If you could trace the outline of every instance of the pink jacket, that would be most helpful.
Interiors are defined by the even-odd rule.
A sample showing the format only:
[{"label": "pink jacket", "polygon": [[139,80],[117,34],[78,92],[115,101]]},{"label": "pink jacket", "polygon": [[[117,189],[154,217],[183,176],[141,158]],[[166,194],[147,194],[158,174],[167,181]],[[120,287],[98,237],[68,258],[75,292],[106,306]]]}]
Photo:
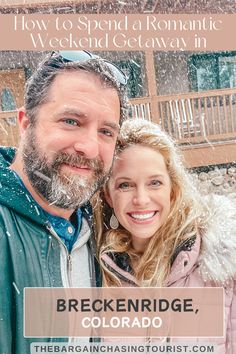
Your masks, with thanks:
[{"label": "pink jacket", "polygon": [[[167,287],[197,287],[222,286],[225,291],[225,335],[221,338],[210,338],[205,340],[205,343],[212,344],[216,346],[220,354],[236,354],[236,274],[236,207],[234,202],[226,197],[214,195],[206,198],[210,209],[210,216],[206,221],[205,232],[202,238],[198,235],[196,239],[181,248],[174,261],[167,282]],[[104,255],[103,260],[110,270],[115,272],[125,284],[136,285],[136,280],[125,265],[125,256],[122,256],[117,265],[114,257],[108,255]],[[176,339],[168,339],[168,342],[188,344],[188,340],[182,338]],[[195,338],[193,342],[203,344],[203,339]]]}]

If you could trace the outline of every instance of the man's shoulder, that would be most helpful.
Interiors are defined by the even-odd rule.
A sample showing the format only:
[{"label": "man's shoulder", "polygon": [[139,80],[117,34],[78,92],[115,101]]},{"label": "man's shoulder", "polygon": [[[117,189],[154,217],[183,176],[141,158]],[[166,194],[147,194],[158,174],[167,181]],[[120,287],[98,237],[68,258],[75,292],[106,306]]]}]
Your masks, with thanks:
[{"label": "man's shoulder", "polygon": [[0,201],[0,241],[3,237],[4,236],[8,236],[8,234],[10,234],[8,225],[9,225],[11,229],[14,224],[14,220],[11,214],[10,209],[10,208],[5,205]]},{"label": "man's shoulder", "polygon": [[7,217],[10,215],[10,208],[7,206],[0,200],[0,228],[3,224],[4,226],[4,221],[6,218]]},{"label": "man's shoulder", "polygon": [[22,233],[39,232],[42,228],[46,221],[40,214],[38,210],[36,205],[27,200],[24,203],[24,199],[20,200],[13,195],[9,195],[9,199],[12,198],[12,201],[8,201],[0,199],[0,240],[3,235],[7,236],[8,234],[17,233]]},{"label": "man's shoulder", "polygon": [[0,200],[0,227],[1,229],[5,229],[7,227],[5,226],[9,224],[13,225],[15,220],[17,219],[17,213],[9,206],[4,203]]},{"label": "man's shoulder", "polygon": [[12,159],[14,156],[14,148],[5,148],[1,147],[0,150],[0,186],[1,190],[0,197],[0,223],[4,222],[7,217],[11,218],[15,218],[20,216],[41,224],[45,221],[42,214],[36,204],[30,193],[28,193],[27,189],[22,186],[15,174],[13,170],[9,169]]}]

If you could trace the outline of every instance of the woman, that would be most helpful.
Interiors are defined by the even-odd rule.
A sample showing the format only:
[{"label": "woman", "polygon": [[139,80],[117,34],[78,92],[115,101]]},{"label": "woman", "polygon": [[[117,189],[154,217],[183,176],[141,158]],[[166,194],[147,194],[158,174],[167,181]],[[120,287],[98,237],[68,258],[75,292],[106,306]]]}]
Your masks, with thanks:
[{"label": "woman", "polygon": [[[222,196],[214,196],[202,197],[195,188],[190,176],[185,170],[181,162],[178,150],[168,135],[153,123],[141,119],[128,121],[123,124],[117,146],[117,154],[112,173],[104,192],[105,201],[96,218],[100,232],[98,239],[99,243],[99,256],[103,272],[103,286],[125,286],[129,285],[153,287],[160,286],[180,286],[189,287],[222,286],[226,288],[226,324],[227,334],[224,339],[214,339],[216,343],[221,344],[221,353],[225,353],[227,344],[231,351],[226,353],[236,353],[235,325],[235,312],[234,282],[236,275],[236,208],[230,200]],[[101,214],[104,218],[104,228],[101,222]],[[110,217],[110,227],[107,221]],[[109,216],[109,209],[113,211]]]}]

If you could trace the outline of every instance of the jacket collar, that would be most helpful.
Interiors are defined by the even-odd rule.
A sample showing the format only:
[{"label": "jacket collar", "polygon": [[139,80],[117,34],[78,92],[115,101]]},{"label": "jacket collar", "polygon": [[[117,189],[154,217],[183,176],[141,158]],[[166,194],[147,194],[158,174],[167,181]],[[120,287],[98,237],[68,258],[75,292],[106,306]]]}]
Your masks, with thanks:
[{"label": "jacket collar", "polygon": [[186,240],[178,246],[176,250],[180,249],[179,250],[178,254],[174,260],[172,264],[171,271],[168,278],[166,283],[167,285],[168,286],[180,279],[186,277],[193,269],[196,266],[200,251],[201,239],[200,235],[198,233],[198,235],[190,238]]}]

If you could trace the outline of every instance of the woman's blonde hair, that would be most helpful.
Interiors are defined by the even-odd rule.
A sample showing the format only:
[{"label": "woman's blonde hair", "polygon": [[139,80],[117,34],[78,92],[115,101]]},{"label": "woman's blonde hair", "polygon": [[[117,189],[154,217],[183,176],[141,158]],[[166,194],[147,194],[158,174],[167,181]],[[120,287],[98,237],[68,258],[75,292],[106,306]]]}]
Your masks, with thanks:
[{"label": "woman's blonde hair", "polygon": [[199,198],[199,194],[194,186],[192,178],[186,171],[181,161],[181,155],[177,147],[172,140],[158,125],[146,120],[140,119],[132,119],[123,123],[117,143],[116,158],[126,149],[131,146],[136,145],[147,147],[159,152],[163,156],[171,182],[171,207],[169,215],[166,221],[156,232],[151,239],[143,254],[137,254],[132,247],[130,233],[121,227],[116,230],[107,230],[107,220],[111,214],[102,194],[102,192],[99,207],[95,208],[95,220],[98,233],[98,251],[103,273],[103,280],[104,286],[120,285],[119,278],[107,268],[101,258],[104,253],[125,253],[129,256],[131,263],[140,258],[136,264],[134,274],[138,282],[142,286],[164,286],[169,274],[174,255],[181,243],[190,238],[195,236],[200,230],[202,225],[203,205]]}]

